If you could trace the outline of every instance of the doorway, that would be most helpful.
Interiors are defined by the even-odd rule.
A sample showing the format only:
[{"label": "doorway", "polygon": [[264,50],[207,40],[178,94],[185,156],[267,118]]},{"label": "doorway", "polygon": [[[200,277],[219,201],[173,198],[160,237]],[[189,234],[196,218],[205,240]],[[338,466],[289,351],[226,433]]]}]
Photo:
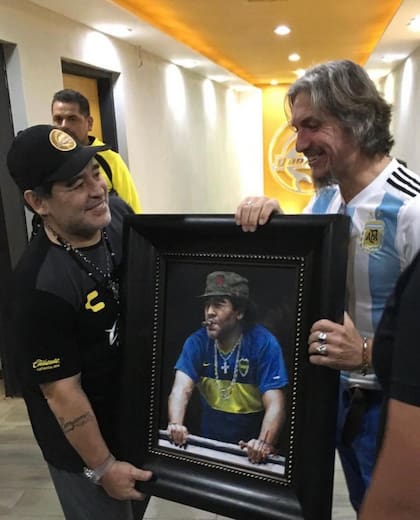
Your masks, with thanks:
[{"label": "doorway", "polygon": [[88,99],[90,106],[91,114],[94,120],[93,128],[91,133],[111,147],[114,151],[118,152],[118,147],[113,92],[113,86],[117,76],[116,74],[106,71],[70,62],[62,61],[63,84],[65,88],[69,88],[79,91]]},{"label": "doorway", "polygon": [[[8,294],[7,287],[11,280],[12,271],[27,244],[27,230],[23,199],[17,187],[12,180],[7,170],[6,157],[14,137],[14,131],[12,119],[7,74],[5,46],[0,44],[0,288],[0,306],[2,310],[7,302]],[[2,375],[4,379],[5,392],[6,396],[19,395],[20,389],[17,379],[11,353],[13,349],[13,338],[9,335],[5,326],[7,320],[1,312],[0,317],[0,354]]]}]

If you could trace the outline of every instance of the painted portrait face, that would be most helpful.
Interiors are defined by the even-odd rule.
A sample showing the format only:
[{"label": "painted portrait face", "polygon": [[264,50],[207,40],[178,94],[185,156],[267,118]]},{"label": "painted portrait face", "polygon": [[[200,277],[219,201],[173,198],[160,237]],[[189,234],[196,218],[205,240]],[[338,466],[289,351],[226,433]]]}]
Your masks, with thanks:
[{"label": "painted portrait face", "polygon": [[235,310],[231,301],[228,297],[219,296],[209,298],[206,300],[204,310],[205,319],[207,323],[206,328],[209,338],[221,341],[237,333],[240,323],[243,317],[243,311]]}]

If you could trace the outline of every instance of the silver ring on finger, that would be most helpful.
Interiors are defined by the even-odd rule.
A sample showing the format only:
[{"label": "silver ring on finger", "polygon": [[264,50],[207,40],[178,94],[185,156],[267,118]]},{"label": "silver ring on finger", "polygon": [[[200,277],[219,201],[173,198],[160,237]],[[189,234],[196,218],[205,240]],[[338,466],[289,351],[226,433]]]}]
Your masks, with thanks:
[{"label": "silver ring on finger", "polygon": [[316,350],[319,355],[326,356],[328,355],[327,345],[324,343],[320,343],[316,348]]},{"label": "silver ring on finger", "polygon": [[324,331],[320,331],[318,335],[318,341],[322,343],[322,342],[326,342],[327,338],[327,333]]}]

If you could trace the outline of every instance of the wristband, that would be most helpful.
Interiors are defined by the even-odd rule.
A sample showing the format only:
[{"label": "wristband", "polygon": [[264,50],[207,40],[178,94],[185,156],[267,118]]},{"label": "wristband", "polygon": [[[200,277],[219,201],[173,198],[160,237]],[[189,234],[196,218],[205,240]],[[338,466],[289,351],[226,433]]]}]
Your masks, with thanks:
[{"label": "wristband", "polygon": [[101,465],[94,469],[84,467],[83,472],[84,476],[90,480],[95,484],[100,485],[100,481],[101,479],[109,468],[116,460],[114,456],[110,453],[106,459]]},{"label": "wristband", "polygon": [[368,340],[365,336],[362,339],[362,362],[360,370],[361,373],[364,377],[367,373],[370,365],[369,366],[368,345]]}]

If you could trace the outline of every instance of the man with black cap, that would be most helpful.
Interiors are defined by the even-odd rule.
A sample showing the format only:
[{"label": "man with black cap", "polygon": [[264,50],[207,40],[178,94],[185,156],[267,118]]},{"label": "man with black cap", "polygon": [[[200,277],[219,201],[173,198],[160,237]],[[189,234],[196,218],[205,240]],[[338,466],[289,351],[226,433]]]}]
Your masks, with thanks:
[{"label": "man with black cap", "polygon": [[269,454],[274,452],[277,438],[285,417],[285,403],[284,388],[288,382],[281,349],[275,337],[264,327],[255,323],[255,310],[249,299],[248,280],[235,272],[215,271],[208,275],[204,295],[204,326],[187,338],[175,367],[176,371],[174,384],[169,399],[169,413],[168,436],[175,445],[184,446],[187,442],[189,433],[184,423],[187,406],[196,384],[200,392],[201,402],[201,436],[229,443],[236,443],[247,450],[248,459],[254,463],[263,462]]},{"label": "man with black cap", "polygon": [[143,495],[135,489],[135,482],[150,480],[151,473],[115,459],[119,396],[119,361],[118,320],[120,308],[118,271],[121,261],[121,237],[123,216],[131,210],[118,196],[108,200],[108,190],[93,156],[106,147],[81,146],[66,132],[48,125],[37,125],[20,132],[13,142],[7,158],[10,174],[22,192],[26,205],[42,218],[43,225],[24,253],[15,271],[15,279],[11,305],[12,323],[16,344],[16,359],[24,397],[34,433],[48,466],[66,518],[73,520],[132,520],[130,499],[142,499]]}]

